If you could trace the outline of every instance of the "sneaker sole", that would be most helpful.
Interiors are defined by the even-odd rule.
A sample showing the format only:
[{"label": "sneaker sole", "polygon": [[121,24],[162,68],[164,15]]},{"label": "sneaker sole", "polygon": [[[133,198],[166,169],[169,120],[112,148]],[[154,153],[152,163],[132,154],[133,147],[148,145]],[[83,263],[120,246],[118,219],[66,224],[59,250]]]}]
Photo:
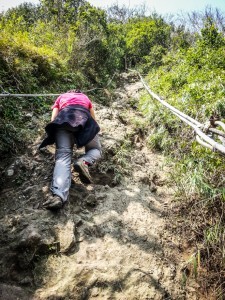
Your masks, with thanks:
[{"label": "sneaker sole", "polygon": [[63,207],[63,203],[62,200],[54,200],[56,201],[51,201],[48,203],[44,203],[43,206],[45,209],[52,210],[57,210],[62,208]]},{"label": "sneaker sole", "polygon": [[78,163],[74,164],[74,170],[79,173],[80,178],[83,183],[91,183],[92,181],[90,177],[89,173],[86,172],[85,168],[82,168],[82,166],[83,162],[76,162]]}]

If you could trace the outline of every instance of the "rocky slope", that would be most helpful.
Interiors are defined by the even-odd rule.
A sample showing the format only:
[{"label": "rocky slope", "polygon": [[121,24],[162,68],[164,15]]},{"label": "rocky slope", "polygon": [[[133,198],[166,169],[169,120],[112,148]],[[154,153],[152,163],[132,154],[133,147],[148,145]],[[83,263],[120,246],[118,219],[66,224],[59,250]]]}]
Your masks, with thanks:
[{"label": "rocky slope", "polygon": [[[0,240],[1,244],[0,257],[0,299],[8,300],[21,299],[152,299],[200,299],[196,291],[196,285],[193,280],[185,287],[186,275],[183,271],[184,260],[181,251],[181,241],[168,228],[168,219],[171,223],[172,202],[174,190],[167,176],[168,168],[161,155],[149,151],[145,144],[145,132],[141,125],[143,117],[135,108],[142,86],[140,82],[128,82],[129,78],[125,78],[125,84],[113,94],[110,108],[95,103],[97,118],[101,127],[101,139],[104,154],[102,160],[90,170],[95,183],[88,185],[83,185],[74,171],[69,202],[61,211],[54,213],[41,208],[48,194],[54,162],[54,147],[50,147],[39,153],[36,148],[40,138],[27,148],[25,154],[15,158],[13,162],[5,168],[4,175],[8,178],[0,197]],[[74,159],[83,150],[74,151]]]}]

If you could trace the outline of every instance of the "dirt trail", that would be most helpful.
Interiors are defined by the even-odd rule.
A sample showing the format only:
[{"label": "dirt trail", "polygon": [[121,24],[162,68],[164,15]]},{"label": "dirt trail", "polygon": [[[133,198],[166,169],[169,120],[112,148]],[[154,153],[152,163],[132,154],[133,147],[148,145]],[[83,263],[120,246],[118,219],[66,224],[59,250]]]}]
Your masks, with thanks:
[{"label": "dirt trail", "polygon": [[[48,193],[54,160],[54,148],[50,147],[40,153],[36,151],[36,146],[30,145],[25,154],[15,159],[12,165],[6,168],[5,172],[8,177],[5,189],[1,192],[0,215],[0,241],[2,246],[0,252],[0,299],[8,300],[19,299],[149,299],[198,299],[194,281],[189,283],[188,289],[184,287],[184,275],[181,271],[183,263],[179,238],[174,236],[167,230],[168,216],[171,212],[174,190],[167,178],[167,168],[161,155],[150,152],[146,147],[142,128],[137,129],[133,124],[143,118],[135,109],[134,105],[142,87],[141,82],[125,83],[115,94],[110,109],[96,103],[97,118],[101,126],[101,137],[104,155],[102,161],[91,170],[95,183],[90,185],[82,185],[74,172],[69,204],[57,214],[44,210],[41,206]],[[74,156],[79,155],[75,151]]]}]

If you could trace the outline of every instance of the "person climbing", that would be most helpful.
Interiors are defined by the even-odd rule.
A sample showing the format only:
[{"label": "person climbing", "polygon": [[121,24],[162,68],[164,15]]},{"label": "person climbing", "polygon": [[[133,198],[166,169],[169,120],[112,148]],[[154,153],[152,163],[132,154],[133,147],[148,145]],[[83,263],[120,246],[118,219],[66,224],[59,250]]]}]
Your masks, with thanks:
[{"label": "person climbing", "polygon": [[85,154],[79,157],[73,166],[76,172],[78,172],[82,182],[87,183],[91,183],[91,178],[88,167],[94,164],[95,161],[101,158],[101,146],[98,134],[100,128],[95,119],[95,114],[92,103],[88,97],[79,90],[71,90],[59,96],[52,107],[52,112],[51,121],[45,128],[47,135],[39,147],[40,149],[54,143],[56,144],[55,163],[51,187],[51,195],[47,201],[43,203],[43,207],[47,209],[54,210],[62,208],[68,199],[71,182],[71,163],[74,143],[79,148],[85,146]]}]

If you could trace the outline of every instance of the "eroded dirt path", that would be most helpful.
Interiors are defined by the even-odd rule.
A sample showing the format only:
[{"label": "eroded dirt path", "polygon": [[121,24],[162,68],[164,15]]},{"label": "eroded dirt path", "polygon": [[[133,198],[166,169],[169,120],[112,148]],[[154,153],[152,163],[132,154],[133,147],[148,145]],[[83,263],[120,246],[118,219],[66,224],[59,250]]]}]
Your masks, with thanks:
[{"label": "eroded dirt path", "polygon": [[41,153],[37,152],[35,145],[31,145],[26,154],[15,159],[14,164],[6,170],[8,177],[8,186],[1,192],[0,231],[1,247],[0,270],[0,299],[128,299],[198,299],[194,288],[187,290],[183,285],[181,267],[183,263],[180,249],[179,238],[174,236],[167,230],[168,216],[171,211],[174,190],[167,178],[168,168],[159,154],[152,153],[146,148],[142,126],[134,126],[144,118],[132,107],[138,100],[138,94],[142,87],[140,82],[126,83],[125,86],[117,91],[113,97],[111,107],[107,108],[96,103],[97,118],[101,126],[101,137],[104,155],[102,161],[91,170],[95,183],[91,185],[82,185],[74,172],[69,203],[61,212],[55,213],[44,210],[41,206],[48,192],[54,160],[54,148],[50,147]]}]

